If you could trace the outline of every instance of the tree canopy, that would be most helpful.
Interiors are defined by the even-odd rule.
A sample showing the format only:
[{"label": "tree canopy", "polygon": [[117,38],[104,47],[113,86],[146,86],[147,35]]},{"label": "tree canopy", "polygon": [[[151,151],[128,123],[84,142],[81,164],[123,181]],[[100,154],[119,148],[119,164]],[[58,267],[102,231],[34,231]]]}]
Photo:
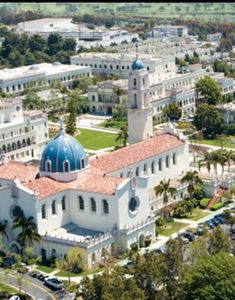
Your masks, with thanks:
[{"label": "tree canopy", "polygon": [[182,112],[182,111],[179,106],[178,106],[176,102],[171,102],[173,103],[168,103],[170,104],[166,106],[163,111],[164,115],[172,121],[176,121],[181,118]]},{"label": "tree canopy", "polygon": [[207,104],[212,105],[210,104],[215,105],[222,101],[222,94],[219,86],[216,81],[209,76],[206,75],[205,77],[199,80],[196,84],[196,90],[204,99]]}]

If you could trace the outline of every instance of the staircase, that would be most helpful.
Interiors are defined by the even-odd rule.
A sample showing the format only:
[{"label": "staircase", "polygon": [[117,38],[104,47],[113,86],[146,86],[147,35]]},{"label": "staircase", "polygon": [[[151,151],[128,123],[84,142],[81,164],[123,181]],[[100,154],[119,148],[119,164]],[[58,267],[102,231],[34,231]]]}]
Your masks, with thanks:
[{"label": "staircase", "polygon": [[217,203],[218,198],[222,196],[224,192],[224,191],[223,189],[219,189],[213,196],[209,202],[207,207],[206,209],[210,210],[212,206],[216,203]]}]

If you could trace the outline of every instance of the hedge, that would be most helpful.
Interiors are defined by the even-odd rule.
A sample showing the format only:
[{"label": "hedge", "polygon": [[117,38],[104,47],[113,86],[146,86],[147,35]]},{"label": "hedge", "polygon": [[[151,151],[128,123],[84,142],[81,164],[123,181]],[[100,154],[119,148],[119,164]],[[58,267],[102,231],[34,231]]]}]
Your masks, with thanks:
[{"label": "hedge", "polygon": [[200,207],[205,209],[207,207],[210,200],[210,198],[204,198],[200,200]]},{"label": "hedge", "polygon": [[224,206],[224,203],[220,203],[222,202],[214,204],[211,208],[212,211],[215,211],[219,209]]}]

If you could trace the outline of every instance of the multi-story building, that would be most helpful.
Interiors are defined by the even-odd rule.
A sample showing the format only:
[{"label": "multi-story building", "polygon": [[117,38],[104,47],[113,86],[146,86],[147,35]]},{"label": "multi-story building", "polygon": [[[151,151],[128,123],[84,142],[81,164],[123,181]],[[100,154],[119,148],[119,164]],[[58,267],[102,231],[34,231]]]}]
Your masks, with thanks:
[{"label": "multi-story building", "polygon": [[180,37],[184,37],[188,36],[188,30],[187,26],[181,26],[163,25],[159,25],[161,26],[156,26],[151,30],[153,31],[149,32],[150,36],[156,38],[160,38],[164,37],[171,38]]},{"label": "multi-story building", "polygon": [[36,86],[36,87],[49,86],[53,81],[57,80],[70,88],[72,88],[73,81],[81,77],[91,77],[91,68],[88,66],[80,66],[68,65],[62,64],[58,62],[51,63],[44,63],[10,69],[4,69],[0,70],[0,89],[5,92],[16,95],[20,94],[29,87]]},{"label": "multi-story building", "polygon": [[[6,220],[9,248],[13,251],[19,252],[22,248],[17,239],[19,231],[12,229],[12,223],[16,217],[23,216],[27,218],[32,216],[42,240],[33,244],[36,255],[41,254],[43,260],[52,257],[63,258],[70,247],[77,246],[83,249],[86,263],[90,267],[102,261],[108,256],[122,252],[136,244],[140,247],[145,247],[148,240],[152,243],[155,239],[155,222],[156,216],[162,214],[162,209],[182,199],[187,190],[187,186],[177,183],[177,178],[189,169],[189,156],[187,139],[176,131],[173,125],[169,123],[162,134],[158,136],[153,136],[151,105],[149,99],[148,82],[148,73],[142,62],[135,60],[131,67],[128,82],[128,103],[129,141],[130,145],[107,154],[98,155],[89,161],[88,156],[76,139],[66,134],[61,123],[60,132],[50,141],[44,149],[39,165],[25,164],[13,161],[2,163],[0,167],[0,220]],[[162,195],[157,197],[153,189],[164,179],[171,179],[172,184],[177,190],[176,195],[164,203]]]},{"label": "multi-story building", "polygon": [[[101,73],[110,74],[115,74],[119,76],[124,79],[128,78],[129,73],[131,69],[132,62],[135,57],[135,53],[126,53],[128,54],[120,53],[122,54],[114,53],[82,53],[71,57],[71,64],[79,66],[90,66],[92,70],[92,74],[103,74]],[[163,58],[159,57],[155,57],[151,55],[143,55],[143,61],[146,67],[147,71],[154,74],[159,74],[159,75],[163,72],[171,72],[176,70],[175,59],[171,57],[167,57]]]},{"label": "multi-story building", "polygon": [[116,107],[123,100],[127,98],[128,92],[128,84],[127,80],[121,79],[119,80],[114,80],[116,81],[109,80],[102,82],[98,83],[96,86],[89,86],[88,89],[88,103],[90,112],[98,113],[111,114],[112,114],[112,109]]},{"label": "multi-story building", "polygon": [[2,98],[0,101],[0,148],[1,156],[5,161],[10,160],[30,161],[33,158],[39,158],[45,145],[49,139],[48,132],[47,116],[40,111],[28,111],[23,112],[22,104],[22,100],[19,98]]}]

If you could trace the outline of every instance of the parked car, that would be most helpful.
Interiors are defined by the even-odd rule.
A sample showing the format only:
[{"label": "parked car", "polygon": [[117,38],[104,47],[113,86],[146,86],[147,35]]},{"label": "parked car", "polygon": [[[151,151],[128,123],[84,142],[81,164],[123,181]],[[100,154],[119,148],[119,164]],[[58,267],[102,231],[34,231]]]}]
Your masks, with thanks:
[{"label": "parked car", "polygon": [[216,215],[214,218],[220,222],[220,224],[224,224],[225,219],[226,218],[220,215]]},{"label": "parked car", "polygon": [[152,250],[152,252],[156,253],[157,254],[164,254],[165,252],[165,247],[163,246]]},{"label": "parked car", "polygon": [[211,219],[211,220],[215,225],[216,226],[217,226],[221,224],[219,220],[214,217],[214,218]]},{"label": "parked car", "polygon": [[192,232],[188,231],[187,231],[184,233],[183,234],[190,242],[195,240],[195,236]]},{"label": "parked car", "polygon": [[205,233],[206,229],[205,228],[206,224],[204,223],[198,223],[196,233],[198,235],[203,235]]},{"label": "parked car", "polygon": [[49,275],[44,274],[40,273],[37,278],[41,281],[45,281],[46,278],[49,278]]},{"label": "parked car", "polygon": [[39,278],[37,277],[41,274],[39,272],[35,271],[31,271],[29,274],[30,276],[34,278]]},{"label": "parked car", "polygon": [[184,233],[182,233],[178,235],[178,239],[179,238],[182,240],[183,244],[188,244],[189,243],[189,239],[186,237],[185,237]]},{"label": "parked car", "polygon": [[7,256],[9,257],[4,257],[2,260],[2,264],[0,265],[4,268],[11,268],[16,262],[14,256]]},{"label": "parked car", "polygon": [[44,282],[45,285],[54,290],[61,290],[63,287],[63,283],[56,278],[46,278]]},{"label": "parked car", "polygon": [[216,226],[215,225],[211,220],[207,220],[206,222],[205,220],[205,224],[211,229],[212,229]]}]

